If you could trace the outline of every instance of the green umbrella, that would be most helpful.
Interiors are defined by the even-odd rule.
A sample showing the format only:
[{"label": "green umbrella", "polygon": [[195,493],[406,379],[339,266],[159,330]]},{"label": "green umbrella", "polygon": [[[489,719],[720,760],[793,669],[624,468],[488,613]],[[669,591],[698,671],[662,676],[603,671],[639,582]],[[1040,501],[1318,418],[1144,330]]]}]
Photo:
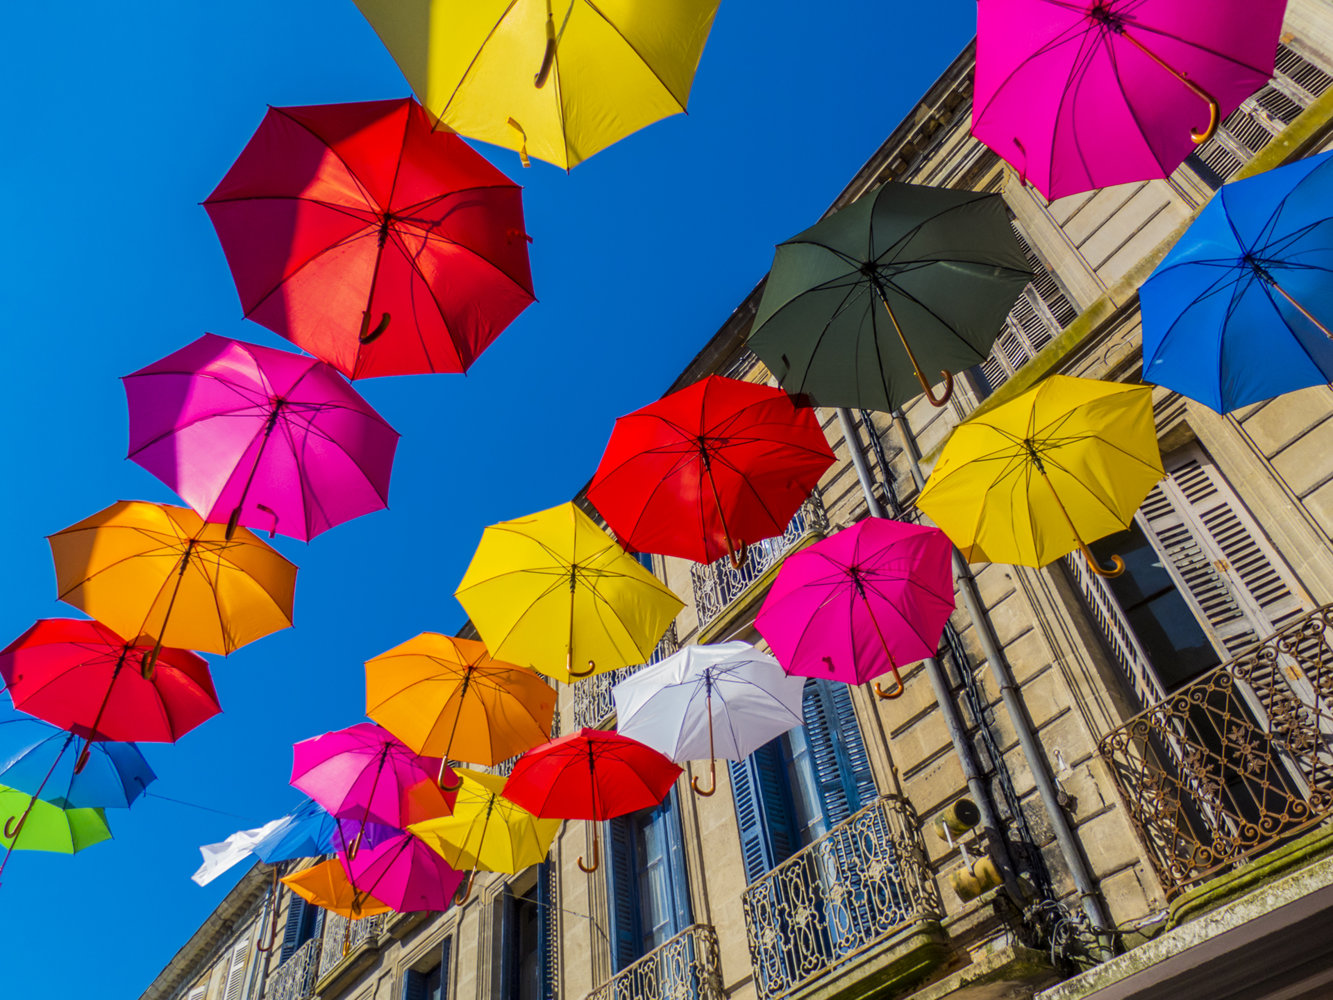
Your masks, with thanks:
[{"label": "green umbrella", "polygon": [[[943,405],[952,390],[952,372],[984,361],[1012,305],[1033,275],[1010,224],[1005,204],[999,196],[889,182],[778,246],[748,343],[788,392],[809,394],[819,404],[892,411],[924,391],[933,405]],[[936,398],[929,387],[936,371],[945,379],[945,392]]]},{"label": "green umbrella", "polygon": [[0,865],[0,872],[12,851],[27,850],[72,854],[111,837],[102,808],[78,808],[66,809],[0,784],[0,845],[8,849]]}]

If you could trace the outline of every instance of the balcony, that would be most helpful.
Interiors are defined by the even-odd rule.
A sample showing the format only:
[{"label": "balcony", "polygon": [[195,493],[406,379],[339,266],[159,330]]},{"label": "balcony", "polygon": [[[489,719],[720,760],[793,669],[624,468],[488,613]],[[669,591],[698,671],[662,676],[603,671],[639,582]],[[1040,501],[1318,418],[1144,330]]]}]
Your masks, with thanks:
[{"label": "balcony", "polygon": [[695,923],[617,974],[609,981],[588,994],[588,1000],[724,1000],[726,996],[721,984],[720,964],[717,938],[711,926]]},{"label": "balcony", "polygon": [[266,994],[268,1000],[310,1000],[315,994],[315,986],[321,951],[321,938],[313,938],[302,945],[272,974]]},{"label": "balcony", "polygon": [[[592,676],[572,685],[573,702],[572,709],[574,731],[586,727],[597,728],[614,714],[612,688],[622,680],[637,672],[644,665],[632,665]],[[668,628],[646,663],[653,664],[677,651],[680,647],[674,621]]]},{"label": "balcony", "polygon": [[[836,980],[840,969],[851,966],[877,946],[894,940],[904,944],[903,951],[876,973],[855,974],[864,983],[873,974],[899,982],[922,972],[939,959],[944,945],[932,934],[909,935],[912,925],[939,920],[943,912],[925,862],[913,817],[902,800],[888,795],[854,815],[747,887],[742,898],[757,994],[762,1000],[785,997],[819,979]],[[841,992],[836,985],[821,983],[821,995]]]},{"label": "balcony", "polygon": [[830,526],[820,495],[817,489],[799,509],[781,535],[750,545],[744,565],[739,570],[733,567],[728,556],[706,565],[696,564],[691,566],[691,584],[701,632],[711,622],[720,617],[735,600],[804,540],[826,534]]},{"label": "balcony", "polygon": [[1237,658],[1214,669],[1135,716],[1101,740],[1099,751],[1110,766],[1142,839],[1169,896],[1252,859],[1333,814],[1333,620],[1333,604],[1299,617]]},{"label": "balcony", "polygon": [[371,951],[377,946],[380,932],[391,914],[380,914],[356,920],[351,920],[331,913],[325,914],[319,963],[318,982],[321,995],[330,991],[330,984],[341,979],[343,974],[356,965],[363,952]]}]

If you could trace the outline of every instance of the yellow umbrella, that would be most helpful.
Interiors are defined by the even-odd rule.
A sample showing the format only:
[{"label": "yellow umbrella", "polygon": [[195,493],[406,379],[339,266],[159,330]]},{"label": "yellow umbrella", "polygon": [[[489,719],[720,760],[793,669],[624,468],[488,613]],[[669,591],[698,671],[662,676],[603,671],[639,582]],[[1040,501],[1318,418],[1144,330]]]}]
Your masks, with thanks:
[{"label": "yellow umbrella", "polygon": [[[505,777],[460,768],[461,785],[452,815],[423,821],[409,826],[408,830],[440,854],[452,868],[463,870],[515,873],[545,859],[562,820],[539,818],[503,796]],[[472,883],[470,879],[455,900],[464,901]]]},{"label": "yellow umbrella", "polygon": [[366,893],[358,891],[351,883],[341,863],[336,857],[284,877],[280,880],[300,896],[315,905],[353,920],[391,911],[391,907]]},{"label": "yellow umbrella", "polygon": [[[223,654],[291,624],[296,567],[248,530],[240,527],[228,538],[227,525],[206,523],[191,509],[137,501],[121,501],[49,538],[56,569],[59,597],[125,637],[151,636],[161,645]],[[157,649],[144,666],[150,673]]]},{"label": "yellow umbrella", "polygon": [[549,740],[555,704],[555,690],[535,671],[492,659],[482,642],[425,632],[366,662],[366,714],[421,755],[493,765]]},{"label": "yellow umbrella", "polygon": [[526,167],[530,154],[567,170],[602,149],[661,118],[685,111],[692,80],[720,0],[384,0],[357,0],[358,6],[379,35],[423,104],[447,126],[466,136],[519,151]]},{"label": "yellow umbrella", "polygon": [[1038,567],[1079,548],[1094,571],[1109,576],[1123,572],[1124,562],[1116,555],[1110,569],[1100,567],[1086,546],[1089,541],[1126,529],[1152,486],[1164,476],[1153,420],[1151,388],[1054,375],[1014,400],[957,426],[916,503],[945,532],[969,560],[1003,562]]},{"label": "yellow umbrella", "polygon": [[683,605],[679,599],[571,502],[528,516],[487,527],[456,594],[492,654],[510,662],[525,664],[561,681],[644,662]]}]

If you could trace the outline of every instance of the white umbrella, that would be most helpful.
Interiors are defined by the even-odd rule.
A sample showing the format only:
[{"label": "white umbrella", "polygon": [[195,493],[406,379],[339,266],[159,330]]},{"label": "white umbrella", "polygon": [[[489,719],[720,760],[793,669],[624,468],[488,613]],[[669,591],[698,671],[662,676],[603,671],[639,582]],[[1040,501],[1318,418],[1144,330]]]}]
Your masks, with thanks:
[{"label": "white umbrella", "polygon": [[714,645],[691,645],[615,685],[612,690],[617,714],[617,731],[660,751],[677,763],[708,757],[713,762],[712,787],[705,792],[694,778],[691,785],[698,794],[711,795],[716,789],[716,757],[739,761],[775,737],[803,723],[802,696],[806,679],[787,675],[773,657],[744,642],[735,641]]}]

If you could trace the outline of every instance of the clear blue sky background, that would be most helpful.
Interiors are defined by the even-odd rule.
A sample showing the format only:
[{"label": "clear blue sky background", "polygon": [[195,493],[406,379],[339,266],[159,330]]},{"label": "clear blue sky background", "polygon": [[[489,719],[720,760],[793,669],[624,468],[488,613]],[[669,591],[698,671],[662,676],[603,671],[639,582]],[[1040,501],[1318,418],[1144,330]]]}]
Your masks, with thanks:
[{"label": "clear blue sky background", "polygon": [[[768,269],[774,244],[812,223],[975,31],[972,0],[911,4],[885,0],[724,0],[691,95],[691,110],[618,143],[567,175],[543,163],[522,171],[515,154],[483,146],[490,159],[523,185],[538,301],[482,356],[469,375],[361,381],[357,386],[402,434],[389,509],[332,530],[308,545],[277,539],[299,570],[295,626],[212,662],[225,712],[173,746],[144,746],[160,780],[150,791],[235,815],[226,816],[151,798],[110,816],[116,839],[74,856],[15,854],[0,889],[0,956],[11,996],[135,998],[218,903],[243,867],[202,890],[187,879],[199,862],[197,846],[287,812],[300,798],[288,785],[292,742],[363,718],[363,661],[423,630],[454,631],[465,617],[452,596],[484,525],[564,502],[590,477],[615,417],[657,398]],[[149,474],[125,460],[126,416],[120,377],[209,332],[283,347],[285,342],[242,318],[230,274],[200,201],[214,188],[261,119],[266,106],[382,99],[407,93],[402,76],[350,0],[246,0],[209,4],[141,0],[132,4],[18,4],[8,11],[0,71],[7,122],[0,171],[7,223],[0,294],[6,380],[1,400],[0,645],[40,618],[78,614],[57,601],[46,536],[122,498],[179,502]]]}]

